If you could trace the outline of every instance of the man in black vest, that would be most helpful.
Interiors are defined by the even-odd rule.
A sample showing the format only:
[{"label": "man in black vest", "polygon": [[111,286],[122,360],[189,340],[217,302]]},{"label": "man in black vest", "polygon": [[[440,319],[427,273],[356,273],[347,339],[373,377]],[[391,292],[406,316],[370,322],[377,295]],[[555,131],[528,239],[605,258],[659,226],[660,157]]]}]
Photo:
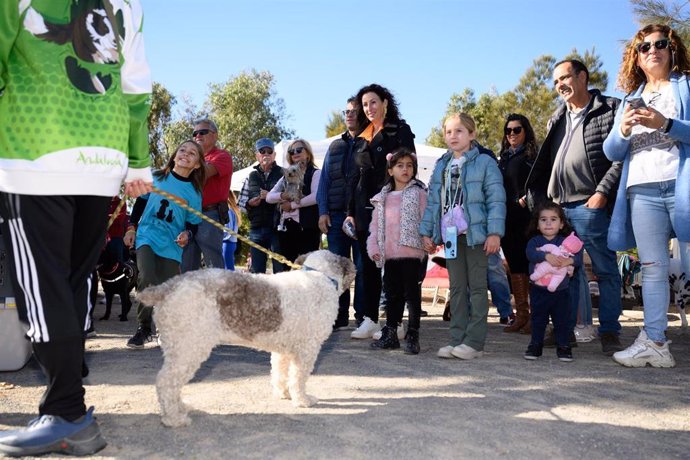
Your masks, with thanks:
[{"label": "man in black vest", "polygon": [[[603,95],[596,89],[588,90],[589,72],[582,62],[572,59],[555,63],[553,74],[554,88],[564,102],[552,116],[547,125],[547,135],[535,159],[525,187],[532,202],[549,199],[561,205],[567,218],[581,240],[592,261],[592,269],[598,280],[600,293],[599,312],[599,333],[603,352],[608,355],[623,349],[618,336],[621,326],[619,320],[621,309],[621,279],[618,271],[616,253],[607,247],[607,236],[610,219],[609,211],[614,201],[623,163],[609,161],[603,153],[603,143],[613,125],[619,99]],[[577,269],[570,282],[571,317],[568,327],[573,332],[576,322],[580,283],[587,282],[582,269]],[[571,332],[571,344],[575,344],[575,336]]]},{"label": "man in black vest", "polygon": [[[357,276],[355,282],[355,293],[354,300],[355,318],[358,326],[364,318],[364,307],[362,294],[362,273],[360,263],[360,252],[356,240],[345,234],[342,227],[344,221],[347,216],[348,190],[348,184],[351,174],[355,170],[354,157],[355,146],[358,141],[357,135],[359,131],[358,120],[358,109],[355,97],[350,97],[347,102],[347,107],[343,113],[347,130],[337,139],[332,142],[325,156],[317,196],[317,202],[319,210],[319,227],[322,232],[327,235],[328,247],[330,251],[344,257],[352,257],[357,267]],[[333,331],[345,329],[348,325],[350,298],[350,291],[346,290],[339,298],[339,314],[333,327]]]},{"label": "man in black vest", "polygon": [[[276,205],[267,203],[266,196],[282,176],[283,172],[282,168],[276,164],[275,157],[274,142],[267,138],[261,138],[255,142],[257,164],[243,185],[240,195],[239,206],[246,211],[250,223],[249,240],[279,254],[279,244],[276,229]],[[257,249],[250,248],[252,273],[266,273],[267,254]],[[273,259],[273,274],[283,271],[284,265]]]}]

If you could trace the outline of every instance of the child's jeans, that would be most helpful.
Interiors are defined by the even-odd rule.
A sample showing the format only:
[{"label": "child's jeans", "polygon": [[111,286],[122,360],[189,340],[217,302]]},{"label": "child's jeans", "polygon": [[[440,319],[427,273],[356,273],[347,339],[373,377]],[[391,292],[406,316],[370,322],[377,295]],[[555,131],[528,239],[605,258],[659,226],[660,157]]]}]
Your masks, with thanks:
[{"label": "child's jeans", "polygon": [[532,328],[531,345],[543,346],[545,331],[550,316],[553,322],[555,339],[558,347],[568,347],[570,332],[568,325],[570,311],[569,296],[569,289],[564,289],[553,292],[549,292],[547,289],[535,286],[530,286],[530,295],[531,321]]}]

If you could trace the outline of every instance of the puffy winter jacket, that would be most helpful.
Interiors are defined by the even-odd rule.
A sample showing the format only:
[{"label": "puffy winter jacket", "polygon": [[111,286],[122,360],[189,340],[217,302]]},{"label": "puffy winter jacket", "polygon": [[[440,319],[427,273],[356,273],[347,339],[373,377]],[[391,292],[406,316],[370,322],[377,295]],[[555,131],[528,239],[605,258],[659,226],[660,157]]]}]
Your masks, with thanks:
[{"label": "puffy winter jacket", "polygon": [[[472,246],[483,244],[489,235],[496,235],[500,237],[504,235],[506,214],[505,193],[503,185],[503,179],[494,156],[479,153],[478,147],[474,147],[465,153],[467,160],[462,169],[461,176],[462,200],[465,218],[468,222],[467,237],[467,245]],[[449,150],[437,160],[430,180],[427,204],[419,229],[420,235],[429,237],[437,244],[442,244],[441,227],[442,208],[441,203],[441,194],[445,192],[445,171],[446,167],[453,157],[453,152]]]}]

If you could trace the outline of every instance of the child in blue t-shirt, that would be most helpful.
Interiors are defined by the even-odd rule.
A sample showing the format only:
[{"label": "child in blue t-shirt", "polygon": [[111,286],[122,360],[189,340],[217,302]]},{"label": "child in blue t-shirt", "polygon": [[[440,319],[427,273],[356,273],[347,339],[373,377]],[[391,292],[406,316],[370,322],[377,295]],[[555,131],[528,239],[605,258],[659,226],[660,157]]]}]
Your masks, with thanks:
[{"label": "child in blue t-shirt", "polygon": [[[139,272],[137,289],[141,290],[152,285],[158,285],[180,273],[180,266],[183,249],[194,234],[201,219],[164,196],[152,192],[137,198],[131,216],[131,225],[124,237],[125,245],[132,246],[136,242],[137,265]],[[182,143],[162,170],[154,172],[154,187],[178,197],[190,207],[201,212],[201,194],[205,178],[205,167],[202,147],[191,139]],[[144,343],[151,340],[152,332],[152,307],[139,303],[137,310],[138,329],[126,345],[132,348],[144,348]]]},{"label": "child in blue t-shirt", "polygon": [[[569,289],[569,276],[565,276],[552,293],[547,287],[531,282],[529,295],[531,310],[531,341],[523,357],[528,360],[536,360],[542,353],[545,331],[550,315],[553,325],[557,348],[557,356],[560,361],[569,362],[573,360],[570,344],[570,332],[568,328],[568,319],[570,314]],[[558,256],[538,250],[548,243],[559,247],[572,230],[560,205],[552,202],[543,202],[534,212],[527,232],[533,237],[527,242],[526,253],[529,264],[529,274],[532,275],[537,264],[545,261],[555,267],[582,266],[583,257],[581,249],[571,257]]]}]

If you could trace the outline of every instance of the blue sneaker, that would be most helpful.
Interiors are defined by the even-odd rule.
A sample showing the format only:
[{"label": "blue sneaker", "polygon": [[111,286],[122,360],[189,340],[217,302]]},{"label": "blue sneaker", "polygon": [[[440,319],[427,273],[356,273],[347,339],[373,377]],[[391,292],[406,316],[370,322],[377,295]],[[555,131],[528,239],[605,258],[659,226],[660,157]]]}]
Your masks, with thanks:
[{"label": "blue sneaker", "polygon": [[41,416],[31,421],[26,428],[12,431],[0,432],[0,452],[8,456],[17,457],[40,455],[50,453],[57,453],[80,456],[89,455],[99,451],[107,445],[106,441],[102,438],[99,427],[93,416],[94,407],[91,407],[84,416],[74,422],[69,422],[58,416],[48,415]]}]

